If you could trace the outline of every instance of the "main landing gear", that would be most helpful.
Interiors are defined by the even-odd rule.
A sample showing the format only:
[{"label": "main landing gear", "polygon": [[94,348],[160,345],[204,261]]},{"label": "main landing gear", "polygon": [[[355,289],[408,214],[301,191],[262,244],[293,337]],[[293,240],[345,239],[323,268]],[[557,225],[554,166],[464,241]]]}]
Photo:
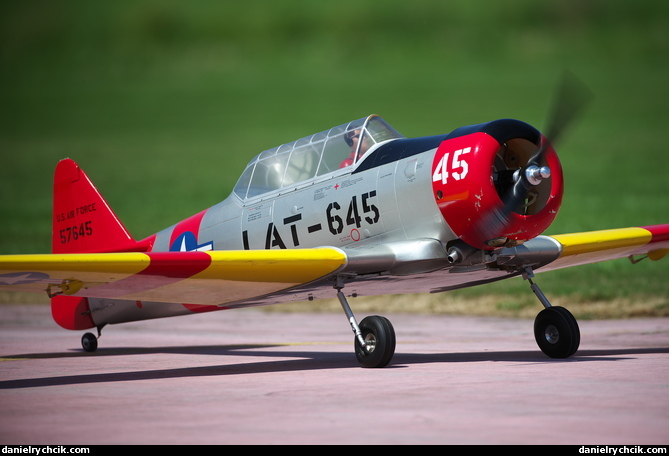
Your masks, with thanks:
[{"label": "main landing gear", "polygon": [[[536,342],[543,353],[552,358],[568,358],[576,352],[580,343],[580,332],[578,324],[573,315],[565,308],[558,306],[552,306],[537,284],[532,281],[534,274],[532,269],[528,267],[522,273],[523,278],[530,283],[530,287],[545,308],[536,316],[534,324],[534,333]],[[394,355],[396,341],[394,328],[387,318],[380,316],[370,316],[365,318],[358,324],[343,292],[343,278],[338,277],[335,284],[338,299],[348,319],[355,336],[354,341],[355,353],[361,367],[372,368],[386,367]]]},{"label": "main landing gear", "polygon": [[532,282],[533,272],[530,268],[526,268],[522,274],[523,278],[529,282],[532,290],[540,301],[545,307],[537,316],[534,323],[534,333],[536,342],[543,353],[552,358],[567,358],[573,355],[578,349],[580,342],[580,332],[578,324],[576,320],[568,310],[559,306],[552,306],[543,293],[536,284]]},{"label": "main landing gear", "polygon": [[389,320],[381,316],[369,316],[365,318],[358,324],[342,290],[343,286],[343,279],[338,277],[336,281],[335,287],[339,301],[348,319],[355,336],[354,340],[355,354],[361,366],[367,368],[376,368],[385,367],[391,360],[394,354],[396,343],[395,332],[393,327]]}]

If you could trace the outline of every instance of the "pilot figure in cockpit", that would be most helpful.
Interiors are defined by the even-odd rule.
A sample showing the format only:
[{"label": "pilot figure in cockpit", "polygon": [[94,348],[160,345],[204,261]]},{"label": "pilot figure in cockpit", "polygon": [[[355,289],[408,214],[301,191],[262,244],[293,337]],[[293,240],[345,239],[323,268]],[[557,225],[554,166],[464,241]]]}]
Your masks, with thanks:
[{"label": "pilot figure in cockpit", "polygon": [[[361,129],[356,129],[350,131],[345,134],[344,139],[346,143],[351,149],[351,153],[348,158],[341,162],[340,169],[351,165],[369,149],[369,142],[366,134],[363,134]],[[362,141],[360,140],[362,135]]]}]

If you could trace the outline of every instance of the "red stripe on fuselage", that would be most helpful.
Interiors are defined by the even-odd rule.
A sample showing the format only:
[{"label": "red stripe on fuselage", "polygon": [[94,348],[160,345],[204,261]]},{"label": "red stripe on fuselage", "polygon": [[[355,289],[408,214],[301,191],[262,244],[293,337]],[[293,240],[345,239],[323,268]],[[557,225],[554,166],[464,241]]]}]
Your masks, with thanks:
[{"label": "red stripe on fuselage", "polygon": [[196,238],[198,238],[200,226],[202,219],[207,211],[205,210],[186,219],[178,223],[174,228],[172,232],[170,237],[169,246],[171,247],[177,238],[177,237],[186,232],[190,232],[194,234]]}]

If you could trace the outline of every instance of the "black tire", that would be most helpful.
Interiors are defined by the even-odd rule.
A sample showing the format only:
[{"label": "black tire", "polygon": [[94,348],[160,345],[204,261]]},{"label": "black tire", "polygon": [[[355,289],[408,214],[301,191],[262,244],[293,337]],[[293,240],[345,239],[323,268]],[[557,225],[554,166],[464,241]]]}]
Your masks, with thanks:
[{"label": "black tire", "polygon": [[354,343],[356,356],[361,366],[367,368],[376,368],[385,367],[391,360],[394,354],[396,343],[395,332],[393,327],[389,320],[384,317],[378,316],[370,316],[363,319],[359,325],[363,338],[371,345],[370,349],[362,347],[356,336]]},{"label": "black tire", "polygon": [[86,352],[95,352],[98,347],[98,343],[97,338],[94,334],[90,333],[85,333],[82,337],[81,341],[82,347]]},{"label": "black tire", "polygon": [[536,341],[543,353],[552,358],[567,358],[573,355],[578,349],[580,342],[580,332],[577,321],[569,311],[562,307],[557,306],[546,308],[539,313],[536,318],[534,324],[534,332]]}]

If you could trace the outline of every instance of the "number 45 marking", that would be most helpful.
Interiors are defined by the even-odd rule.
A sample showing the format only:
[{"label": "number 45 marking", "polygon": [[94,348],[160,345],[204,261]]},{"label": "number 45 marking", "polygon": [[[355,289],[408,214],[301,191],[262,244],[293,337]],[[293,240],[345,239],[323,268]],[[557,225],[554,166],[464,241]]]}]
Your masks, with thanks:
[{"label": "number 45 marking", "polygon": [[456,180],[461,180],[465,178],[468,173],[468,163],[461,157],[471,151],[471,147],[466,148],[454,151],[451,163],[449,169],[449,159],[450,153],[446,153],[439,162],[433,174],[433,182],[441,181],[442,183],[446,185],[449,175]]}]

